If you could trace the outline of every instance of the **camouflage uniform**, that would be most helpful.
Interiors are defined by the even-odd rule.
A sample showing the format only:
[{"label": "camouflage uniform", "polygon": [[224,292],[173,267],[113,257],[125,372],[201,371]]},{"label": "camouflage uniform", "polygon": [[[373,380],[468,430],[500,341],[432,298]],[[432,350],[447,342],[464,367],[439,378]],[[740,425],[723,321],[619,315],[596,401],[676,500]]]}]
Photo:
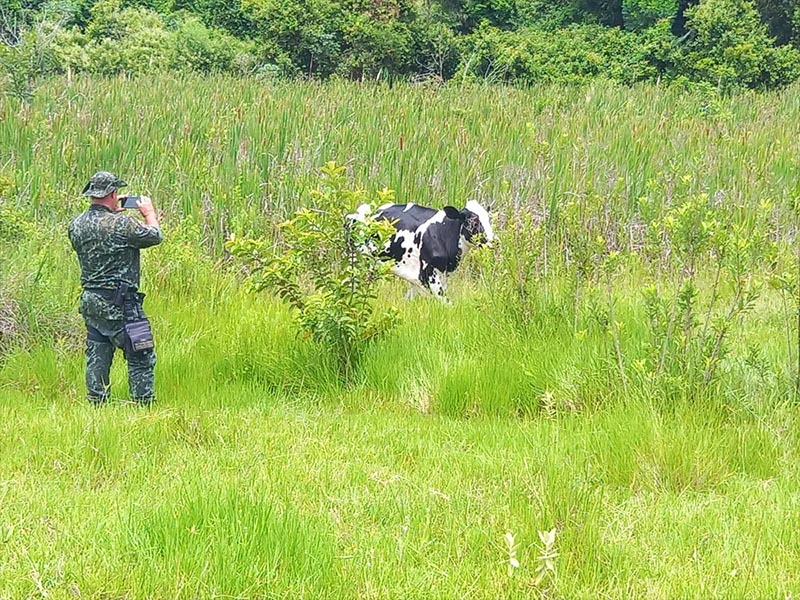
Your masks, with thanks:
[{"label": "camouflage uniform", "polygon": [[[69,238],[80,262],[82,291],[79,310],[87,326],[86,357],[86,382],[88,399],[96,404],[108,400],[110,384],[109,373],[115,349],[122,348],[127,362],[131,400],[148,404],[154,397],[154,367],[157,357],[153,349],[135,352],[128,348],[124,322],[145,318],[142,305],[144,294],[137,292],[140,282],[140,249],[159,244],[163,238],[160,228],[145,225],[121,212],[114,212],[99,204],[93,204],[69,224]],[[95,175],[83,191],[84,195],[100,198],[127,184],[109,173],[101,172]],[[130,288],[122,306],[113,303],[121,283]]]}]

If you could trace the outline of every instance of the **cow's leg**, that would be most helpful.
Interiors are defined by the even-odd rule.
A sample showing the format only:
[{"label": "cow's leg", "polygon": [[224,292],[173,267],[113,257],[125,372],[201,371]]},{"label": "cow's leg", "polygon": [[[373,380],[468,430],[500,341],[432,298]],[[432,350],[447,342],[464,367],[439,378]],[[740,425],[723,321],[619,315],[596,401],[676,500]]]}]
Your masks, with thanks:
[{"label": "cow's leg", "polygon": [[424,287],[430,290],[434,297],[446,303],[447,299],[445,295],[446,287],[446,275],[430,265],[425,265],[420,273],[420,280]]},{"label": "cow's leg", "polygon": [[422,281],[422,277],[419,271],[412,271],[407,265],[397,265],[392,269],[395,275],[408,282],[409,286],[405,297],[406,301],[414,299],[418,294],[424,294],[428,289]]},{"label": "cow's leg", "polygon": [[443,303],[448,304],[449,300],[446,295],[447,281],[447,274],[435,269],[430,284],[430,288],[433,295]]},{"label": "cow's leg", "polygon": [[447,280],[448,274],[444,272],[440,272],[441,288],[441,298],[445,303],[449,303],[449,299],[446,294],[447,294]]}]

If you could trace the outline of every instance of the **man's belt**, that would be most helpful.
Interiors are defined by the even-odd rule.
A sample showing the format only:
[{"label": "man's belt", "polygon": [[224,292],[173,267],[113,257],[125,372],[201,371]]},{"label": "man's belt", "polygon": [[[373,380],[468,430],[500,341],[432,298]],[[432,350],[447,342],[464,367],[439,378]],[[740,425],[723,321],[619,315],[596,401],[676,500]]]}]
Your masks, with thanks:
[{"label": "man's belt", "polygon": [[122,307],[125,303],[125,301],[135,299],[137,290],[136,286],[133,286],[126,283],[120,283],[116,289],[112,289],[91,287],[85,287],[83,291],[88,291],[96,294],[111,302],[118,307]]}]

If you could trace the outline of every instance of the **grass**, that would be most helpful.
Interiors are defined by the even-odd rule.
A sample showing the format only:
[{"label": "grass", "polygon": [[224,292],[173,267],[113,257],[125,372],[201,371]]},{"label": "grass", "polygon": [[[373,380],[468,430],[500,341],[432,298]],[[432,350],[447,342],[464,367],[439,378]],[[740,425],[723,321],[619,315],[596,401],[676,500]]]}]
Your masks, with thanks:
[{"label": "grass", "polygon": [[655,185],[668,190],[663,196],[723,190],[731,201],[742,199],[753,206],[766,197],[786,204],[797,190],[796,172],[800,147],[800,127],[794,118],[800,108],[796,88],[768,95],[748,94],[728,99],[653,85],[633,89],[599,83],[587,89],[548,87],[527,91],[498,87],[488,89],[360,86],[345,83],[288,85],[255,83],[246,80],[163,77],[142,81],[77,79],[71,86],[57,80],[44,88],[30,113],[5,99],[0,106],[0,145],[5,151],[0,174],[9,179],[19,202],[62,219],[81,206],[77,194],[87,178],[86,172],[110,165],[128,177],[133,192],[150,193],[171,216],[185,215],[209,229],[247,230],[264,223],[264,216],[293,209],[317,180],[317,168],[329,160],[352,164],[355,181],[374,190],[387,186],[398,191],[398,201],[463,206],[466,199],[491,200],[502,196],[506,181],[515,197],[539,209],[551,209],[566,196],[593,193],[614,198],[617,209],[630,215]]},{"label": "grass", "polygon": [[[272,398],[243,386],[227,385],[204,394],[190,386],[186,396],[166,399],[149,412],[122,405],[96,411],[79,401],[8,392],[2,397],[2,559],[0,592],[6,597],[164,598],[529,597],[542,587],[563,598],[592,597],[788,597],[800,587],[795,568],[800,546],[793,534],[798,490],[796,414],[786,406],[765,423],[740,415],[697,416],[696,407],[675,407],[669,416],[638,405],[621,405],[598,414],[518,421],[488,419],[458,420],[377,406],[364,410],[324,403],[318,406]],[[557,577],[536,589],[532,583],[539,543],[536,531],[557,528]],[[511,530],[519,544],[520,569],[508,577],[503,535]],[[220,396],[231,399],[231,406],[218,406]]]},{"label": "grass", "polygon": [[[29,111],[0,99],[0,325],[0,599],[388,598],[788,598],[800,595],[800,543],[795,533],[800,506],[800,414],[790,392],[792,337],[780,295],[765,288],[753,310],[735,329],[717,381],[704,394],[677,394],[642,367],[649,341],[641,288],[652,264],[631,259],[615,276],[613,295],[627,382],[624,388],[609,330],[601,326],[605,289],[588,280],[575,315],[574,282],[562,263],[538,261],[539,247],[512,233],[514,214],[551,219],[568,198],[601,196],[612,221],[629,224],[689,195],[719,191],[790,246],[798,148],[797,91],[723,99],[652,86],[628,90],[599,84],[584,90],[432,89],[164,78],[147,81],[147,93],[132,94],[143,82],[104,80],[48,83]],[[288,309],[269,295],[251,293],[221,247],[227,232],[258,233],[303,201],[321,163],[332,158],[351,161],[355,180],[369,187],[397,186],[399,199],[460,205],[468,197],[499,198],[500,249],[465,264],[451,281],[454,305],[402,300],[403,286],[393,282],[379,290],[379,302],[400,305],[401,325],[368,348],[355,384],[343,388],[325,352],[297,334]],[[156,333],[158,403],[148,411],[129,405],[121,356],[112,371],[114,404],[95,410],[83,400],[82,325],[75,310],[79,274],[64,234],[66,219],[83,205],[75,193],[98,168],[114,168],[166,210],[166,243],[144,254],[146,302]],[[538,581],[544,548],[538,532],[556,530],[554,568]],[[524,280],[516,295],[504,285],[510,272]],[[506,535],[517,544],[515,568]],[[760,208],[765,197],[775,200],[773,211]],[[563,269],[543,277],[537,269]]]},{"label": "grass", "polygon": [[[404,305],[404,325],[369,352],[360,383],[343,390],[311,344],[293,335],[283,306],[220,282],[216,294],[192,300],[172,292],[154,296],[150,305],[159,345],[158,405],[147,411],[119,402],[97,411],[83,401],[81,353],[76,348],[41,345],[6,356],[0,375],[0,597],[97,598],[525,598],[542,594],[563,598],[788,597],[800,590],[796,569],[800,546],[793,533],[797,512],[800,441],[796,406],[774,399],[754,408],[743,402],[668,403],[647,397],[611,398],[579,408],[567,403],[559,381],[592,374],[565,339],[551,338],[551,356],[537,360],[548,348],[545,337],[510,347],[508,337],[495,334],[469,296],[450,308],[419,301]],[[537,532],[556,528],[556,576],[533,585],[541,545]],[[518,412],[516,400],[539,395],[542,385],[555,392],[550,409]],[[520,566],[509,576],[505,531],[515,535]],[[114,395],[126,397],[123,364],[114,365]]]}]

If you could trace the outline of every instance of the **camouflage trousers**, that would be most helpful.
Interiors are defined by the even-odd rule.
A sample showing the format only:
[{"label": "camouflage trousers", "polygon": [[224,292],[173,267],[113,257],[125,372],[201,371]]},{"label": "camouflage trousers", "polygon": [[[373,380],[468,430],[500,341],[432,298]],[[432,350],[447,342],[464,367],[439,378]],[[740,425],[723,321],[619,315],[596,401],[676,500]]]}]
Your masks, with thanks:
[{"label": "camouflage trousers", "polygon": [[108,400],[110,392],[110,371],[116,349],[122,349],[128,368],[128,378],[130,398],[136,402],[146,404],[154,400],[154,369],[156,362],[156,350],[134,351],[127,348],[127,336],[124,326],[126,318],[130,320],[145,318],[141,301],[144,295],[140,293],[135,300],[126,303],[124,311],[96,293],[84,291],[81,300],[80,310],[87,328],[86,353],[86,372],[85,376],[88,400],[93,403],[102,403]]}]

